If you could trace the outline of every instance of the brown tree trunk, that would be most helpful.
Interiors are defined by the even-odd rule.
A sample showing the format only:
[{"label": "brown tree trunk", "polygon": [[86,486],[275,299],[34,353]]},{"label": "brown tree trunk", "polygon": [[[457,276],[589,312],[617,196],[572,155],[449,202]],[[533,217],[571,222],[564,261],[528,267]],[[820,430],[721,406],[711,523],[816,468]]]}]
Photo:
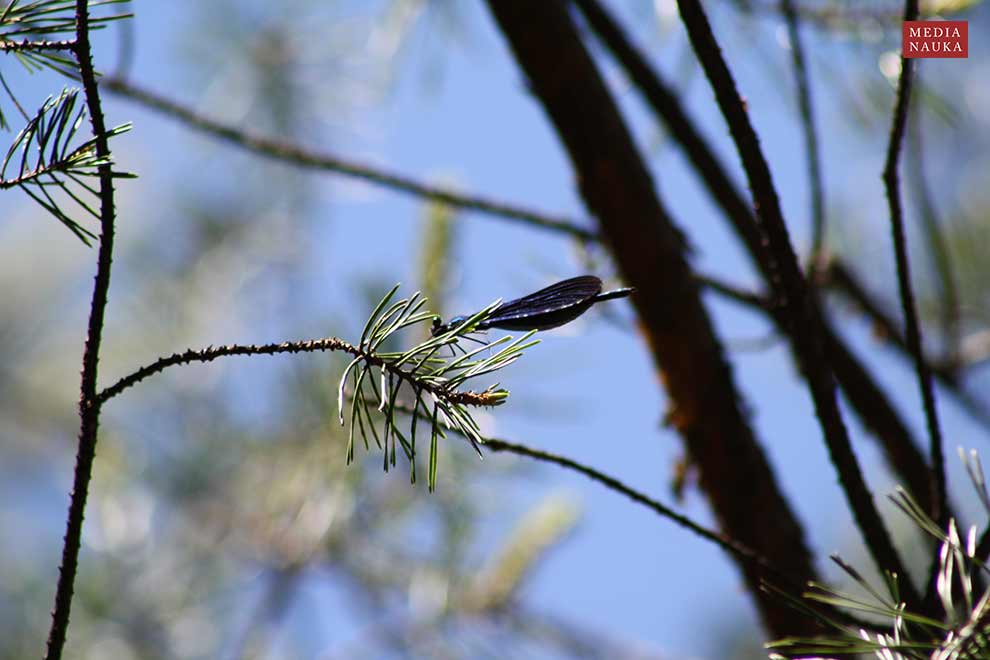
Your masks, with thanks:
[{"label": "brown tree trunk", "polygon": [[[580,37],[564,3],[557,0],[487,0],[490,8],[508,42],[518,63],[570,157],[585,204],[598,219],[602,233],[626,281],[638,289],[633,300],[646,339],[670,399],[668,418],[681,436],[692,461],[698,467],[702,487],[725,533],[760,553],[799,584],[815,578],[812,555],[805,542],[803,530],[778,487],[775,477],[745,417],[733,378],[687,262],[685,240],[662,205],[649,174],[618,111]],[[738,562],[749,590],[756,601],[767,629],[777,636],[818,633],[811,619],[759,589],[761,573],[753,564]]]}]

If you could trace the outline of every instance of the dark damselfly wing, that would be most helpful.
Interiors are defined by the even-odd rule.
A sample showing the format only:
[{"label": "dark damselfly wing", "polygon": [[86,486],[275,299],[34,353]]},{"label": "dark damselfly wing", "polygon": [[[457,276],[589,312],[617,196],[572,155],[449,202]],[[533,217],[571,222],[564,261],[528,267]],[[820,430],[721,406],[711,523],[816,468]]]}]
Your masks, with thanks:
[{"label": "dark damselfly wing", "polygon": [[477,329],[496,328],[514,330],[542,330],[557,327],[577,318],[591,306],[602,289],[602,281],[594,276],[587,275],[572,278],[556,283],[538,291],[502,304],[486,319],[479,324]]},{"label": "dark damselfly wing", "polygon": [[[567,279],[525,296],[499,305],[473,327],[476,331],[494,328],[513,330],[543,330],[557,327],[576,319],[597,302],[628,296],[633,292],[633,288],[623,288],[602,293],[602,281],[594,276],[586,275]],[[447,332],[469,320],[470,316],[457,316],[445,324],[438,318],[434,319],[432,333],[434,337]]]}]

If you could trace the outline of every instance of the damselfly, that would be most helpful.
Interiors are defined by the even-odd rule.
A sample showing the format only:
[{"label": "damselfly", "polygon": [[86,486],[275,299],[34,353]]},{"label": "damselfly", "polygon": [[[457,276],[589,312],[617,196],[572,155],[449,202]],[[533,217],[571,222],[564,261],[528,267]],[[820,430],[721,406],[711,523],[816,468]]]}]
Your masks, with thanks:
[{"label": "damselfly", "polygon": [[[621,288],[602,293],[602,282],[598,277],[586,275],[564,280],[518,299],[503,303],[478,321],[472,330],[485,330],[491,328],[511,330],[544,330],[560,326],[576,319],[597,302],[628,296],[634,288]],[[443,324],[440,318],[434,319],[432,333],[434,337],[457,327],[470,319],[472,315],[461,315]]]}]

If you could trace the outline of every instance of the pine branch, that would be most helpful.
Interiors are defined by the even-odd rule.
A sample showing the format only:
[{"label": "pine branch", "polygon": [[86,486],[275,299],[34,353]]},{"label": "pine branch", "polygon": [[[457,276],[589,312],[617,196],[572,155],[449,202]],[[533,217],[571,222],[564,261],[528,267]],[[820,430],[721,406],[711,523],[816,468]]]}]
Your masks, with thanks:
[{"label": "pine branch", "polygon": [[[76,33],[75,39],[68,40],[75,49],[78,38],[77,14],[80,4],[75,0],[36,0],[25,2],[18,0],[10,0],[7,5],[0,10],[0,42],[10,42],[15,37],[39,37],[42,43],[53,35],[69,33]],[[133,17],[132,13],[120,13],[106,16],[88,16],[87,30],[99,30],[112,22]],[[131,0],[91,0],[85,4],[87,12],[102,7],[126,3]]]},{"label": "pine branch", "polygon": [[[112,169],[109,155],[100,155],[97,147],[99,139],[95,136],[74,147],[71,146],[85,118],[85,107],[76,108],[78,90],[66,89],[57,97],[49,97],[16,137],[0,165],[0,189],[20,188],[54,216],[88,246],[95,235],[70,216],[48,192],[48,188],[58,188],[98,221],[100,214],[70,188],[69,181],[95,197],[99,197],[99,191],[81,181],[79,177],[100,177],[105,165],[110,178],[129,178],[133,175]],[[108,139],[130,130],[130,125],[126,124],[109,130],[103,138]],[[17,173],[8,178],[7,171],[12,165]]]},{"label": "pine branch", "polygon": [[454,391],[439,384],[433,379],[420,379],[418,374],[403,370],[387,359],[337,338],[326,338],[255,345],[228,345],[198,349],[190,349],[161,358],[121,378],[116,383],[98,392],[97,399],[101,405],[142,381],[173,366],[197,363],[208,363],[222,357],[237,356],[289,354],[316,352],[345,352],[417,386],[429,393],[444,397],[450,402],[476,406],[493,406],[501,403],[500,397],[485,392]]},{"label": "pine branch", "polygon": [[[77,42],[75,38],[61,39],[53,38],[65,33],[74,33],[76,26],[75,12],[76,6],[75,0],[37,0],[26,2],[19,0],[10,0],[0,7],[0,53],[12,53],[27,71],[32,72],[48,69],[76,81],[81,78],[76,57]],[[106,16],[91,16],[89,20],[90,30],[99,29],[113,21],[131,17],[128,12]],[[89,9],[129,2],[129,0],[103,0],[89,2]],[[20,109],[20,104],[0,75],[0,82],[13,103]],[[0,129],[10,128],[0,105]]]},{"label": "pine branch", "polygon": [[[886,574],[883,587],[878,587],[866,580],[860,572],[834,554],[831,558],[863,592],[863,596],[840,592],[821,584],[814,584],[801,600],[796,600],[789,594],[778,592],[780,596],[800,610],[807,609],[807,602],[829,605],[839,610],[864,613],[875,620],[889,622],[887,631],[866,629],[836,620],[822,619],[834,633],[812,638],[793,637],[766,644],[775,651],[770,658],[802,658],[810,655],[849,656],[869,653],[893,660],[909,660],[984,658],[990,646],[985,624],[990,614],[990,592],[983,587],[980,573],[987,570],[975,541],[975,527],[963,538],[951,517],[944,527],[927,513],[905,490],[899,488],[890,500],[922,532],[941,543],[936,557],[935,591],[945,617],[938,619],[906,606],[896,575]],[[981,470],[976,459],[976,465],[967,465],[982,500],[986,503],[986,493]],[[980,472],[979,477],[974,476],[973,467]]]},{"label": "pine branch", "polygon": [[[415,394],[416,410],[432,410],[429,487],[435,489],[438,439],[445,436],[445,429],[455,430],[469,439],[477,452],[485,440],[467,407],[492,407],[504,402],[509,392],[493,385],[480,392],[459,390],[468,381],[504,368],[520,358],[524,350],[538,343],[529,331],[516,339],[506,336],[492,342],[482,342],[480,347],[456,357],[438,358],[440,350],[454,348],[498,307],[498,300],[453,328],[402,352],[387,352],[379,349],[400,330],[434,319],[436,315],[421,310],[426,301],[417,294],[389,305],[397,289],[398,284],[382,300],[371,314],[357,345],[335,338],[330,338],[259,345],[232,345],[194,349],[160,358],[124,377],[97,394],[95,401],[100,406],[134,385],[173,366],[209,362],[222,357],[329,351],[349,354],[354,357],[342,374],[338,388],[338,415],[341,425],[345,423],[345,390],[348,378],[352,378],[349,413],[350,430],[346,453],[348,462],[353,460],[355,431],[360,432],[367,448],[369,434],[384,453],[386,471],[396,463],[396,441],[410,461],[411,480],[415,481],[416,431],[418,418],[414,415],[408,438],[396,423],[395,408],[400,386],[405,385]],[[384,413],[381,435],[373,418],[376,413]]]}]

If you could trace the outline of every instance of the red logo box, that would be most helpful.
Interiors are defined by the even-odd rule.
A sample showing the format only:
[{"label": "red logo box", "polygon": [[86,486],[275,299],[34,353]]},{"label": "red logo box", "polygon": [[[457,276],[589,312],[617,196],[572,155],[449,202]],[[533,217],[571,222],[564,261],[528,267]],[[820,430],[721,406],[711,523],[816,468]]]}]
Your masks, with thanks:
[{"label": "red logo box", "polygon": [[968,21],[907,21],[903,23],[902,34],[902,57],[907,58],[968,58]]}]

